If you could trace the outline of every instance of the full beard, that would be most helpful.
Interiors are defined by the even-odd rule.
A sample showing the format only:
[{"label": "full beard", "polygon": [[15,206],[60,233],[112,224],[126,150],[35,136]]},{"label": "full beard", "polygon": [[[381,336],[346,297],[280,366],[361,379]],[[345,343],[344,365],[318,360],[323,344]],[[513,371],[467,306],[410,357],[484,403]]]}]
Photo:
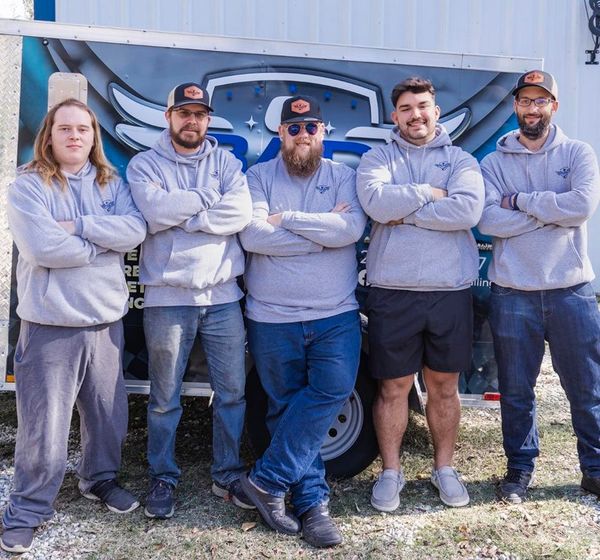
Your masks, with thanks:
[{"label": "full beard", "polygon": [[550,125],[550,117],[545,115],[541,115],[540,119],[536,124],[532,125],[528,125],[526,122],[525,117],[518,116],[517,118],[520,130],[523,135],[527,138],[531,140],[535,140],[540,138],[544,136],[548,129]]},{"label": "full beard", "polygon": [[320,143],[310,147],[308,154],[302,156],[296,149],[296,145],[290,148],[283,146],[281,148],[281,153],[288,172],[290,176],[306,177],[310,176],[316,172],[320,165],[322,156],[323,147]]},{"label": "full beard", "polygon": [[[196,149],[200,147],[205,139],[205,135],[201,135],[199,134],[197,138],[193,140],[186,140],[182,134],[186,129],[182,129],[178,132],[175,131],[171,125],[170,130],[171,139],[174,143],[184,148],[189,149]],[[199,132],[197,130],[191,129],[187,129],[192,131]]]}]

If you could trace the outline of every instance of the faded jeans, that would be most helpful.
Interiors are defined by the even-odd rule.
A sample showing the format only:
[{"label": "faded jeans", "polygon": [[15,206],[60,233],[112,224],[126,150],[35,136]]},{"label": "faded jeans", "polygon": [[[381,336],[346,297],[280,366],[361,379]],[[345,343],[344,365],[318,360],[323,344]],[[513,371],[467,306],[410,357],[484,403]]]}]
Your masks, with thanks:
[{"label": "faded jeans", "polygon": [[536,402],[534,389],[545,350],[544,341],[548,341],[553,364],[570,404],[572,424],[577,438],[577,446],[581,471],[590,476],[600,477],[600,316],[593,288],[588,282],[568,288],[539,291],[523,291],[492,285],[490,320],[498,369],[502,420],[503,444],[509,467],[531,472],[539,452],[539,439],[536,418]]},{"label": "faded jeans", "polygon": [[328,502],[329,489],[325,479],[325,468],[319,452],[328,430],[354,387],[359,364],[361,338],[358,311],[351,311],[320,320],[286,323],[267,323],[248,320],[248,343],[255,362],[260,380],[268,396],[267,426],[271,435],[270,445],[251,471],[250,478],[266,491],[280,497],[291,490],[291,500],[298,517],[316,505]]},{"label": "faded jeans", "polygon": [[222,485],[228,485],[245,471],[245,466],[240,457],[240,443],[244,425],[245,407],[245,331],[240,306],[237,302],[207,306],[187,306],[149,307],[144,309],[144,328],[149,357],[149,378],[151,383],[148,407],[148,459],[150,476],[177,485],[181,472],[175,460],[175,444],[176,432],[182,413],[180,394],[187,363],[195,338],[199,336],[206,357],[210,383],[214,393],[213,404],[213,460],[211,471],[212,479]]}]

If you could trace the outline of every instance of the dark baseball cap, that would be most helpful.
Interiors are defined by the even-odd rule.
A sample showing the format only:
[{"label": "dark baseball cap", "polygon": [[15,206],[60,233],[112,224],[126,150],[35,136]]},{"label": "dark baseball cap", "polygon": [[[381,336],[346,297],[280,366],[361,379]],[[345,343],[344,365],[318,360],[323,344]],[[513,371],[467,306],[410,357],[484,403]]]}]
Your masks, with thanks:
[{"label": "dark baseball cap", "polygon": [[191,104],[199,104],[205,106],[209,111],[213,111],[209,104],[209,98],[207,92],[199,84],[192,82],[187,82],[177,86],[171,90],[168,96],[167,106],[167,110],[178,107]]},{"label": "dark baseball cap", "polygon": [[281,123],[308,122],[322,122],[320,107],[318,102],[314,97],[303,95],[298,95],[285,100],[282,106],[281,119]]},{"label": "dark baseball cap", "polygon": [[520,76],[512,92],[515,96],[522,88],[533,86],[542,88],[552,95],[555,100],[558,100],[558,87],[555,78],[549,73],[539,70],[532,70]]}]

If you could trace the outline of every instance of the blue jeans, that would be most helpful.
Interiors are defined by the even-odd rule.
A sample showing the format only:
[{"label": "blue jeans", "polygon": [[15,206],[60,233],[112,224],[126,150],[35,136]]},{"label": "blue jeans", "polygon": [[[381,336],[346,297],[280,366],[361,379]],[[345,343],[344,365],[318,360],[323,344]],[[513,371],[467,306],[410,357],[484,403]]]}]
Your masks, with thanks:
[{"label": "blue jeans", "polygon": [[256,364],[259,377],[268,396],[267,426],[271,435],[271,443],[261,458],[256,463],[249,477],[260,487],[276,496],[283,496],[290,490],[295,513],[299,516],[314,506],[328,502],[329,489],[325,479],[325,469],[320,454],[320,449],[336,416],[353,389],[359,365],[361,337],[358,311],[352,311],[319,320],[288,323],[267,323],[248,320],[248,344]]},{"label": "blue jeans", "polygon": [[536,403],[534,389],[544,352],[544,340],[548,341],[553,364],[570,404],[572,423],[577,439],[577,448],[582,472],[590,476],[600,477],[600,316],[593,288],[588,282],[570,288],[541,291],[523,291],[492,285],[490,320],[498,369],[502,419],[503,443],[509,467],[531,472],[539,454],[538,433],[536,422]]},{"label": "blue jeans", "polygon": [[238,478],[245,468],[239,453],[245,413],[245,331],[240,306],[237,302],[208,306],[149,307],[144,309],[144,328],[149,358],[150,394],[148,404],[148,456],[150,475],[174,484],[178,482],[180,471],[175,460],[175,441],[176,431],[181,415],[180,392],[187,363],[195,338],[199,336],[206,357],[210,382],[214,392],[213,407],[213,463],[211,469],[212,479],[224,486]]}]

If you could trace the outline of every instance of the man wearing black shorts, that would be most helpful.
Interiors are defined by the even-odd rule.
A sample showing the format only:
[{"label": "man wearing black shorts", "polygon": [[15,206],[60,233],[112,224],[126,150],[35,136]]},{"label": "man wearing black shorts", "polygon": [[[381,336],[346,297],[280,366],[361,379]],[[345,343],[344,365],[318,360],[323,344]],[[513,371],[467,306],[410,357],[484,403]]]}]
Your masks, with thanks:
[{"label": "man wearing black shorts", "polygon": [[400,463],[400,449],[408,418],[408,396],[414,380],[414,373],[422,369],[427,392],[427,419],[434,445],[434,462],[431,480],[444,504],[454,507],[468,505],[469,495],[457,472],[451,466],[460,418],[460,403],[457,389],[459,371],[471,368],[472,306],[470,286],[478,274],[478,252],[471,229],[480,219],[484,198],[483,184],[477,160],[452,143],[444,127],[438,123],[440,109],[435,103],[435,91],[430,81],[420,78],[410,78],[395,86],[391,97],[394,108],[391,116],[395,126],[390,144],[373,149],[364,155],[358,169],[357,189],[360,202],[373,222],[367,261],[367,278],[371,286],[367,302],[369,323],[370,367],[373,376],[379,380],[379,389],[374,408],[374,422],[384,469],[373,488],[371,502],[376,509],[393,512],[399,505],[399,494],[405,482]]}]

